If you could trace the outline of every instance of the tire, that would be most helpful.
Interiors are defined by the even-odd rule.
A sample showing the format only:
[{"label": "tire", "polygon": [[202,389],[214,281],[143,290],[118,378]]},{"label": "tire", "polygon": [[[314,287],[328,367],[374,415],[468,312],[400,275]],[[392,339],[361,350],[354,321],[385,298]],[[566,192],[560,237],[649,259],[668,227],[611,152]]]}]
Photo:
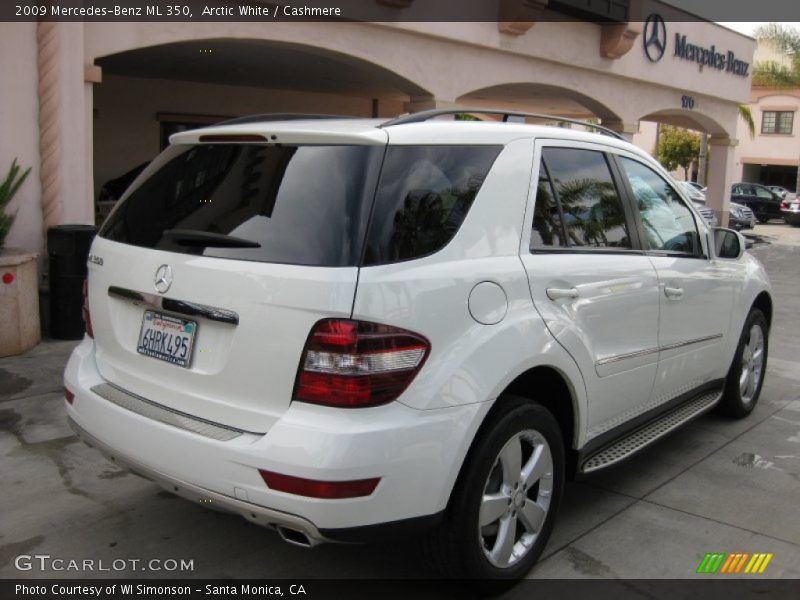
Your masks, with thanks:
[{"label": "tire", "polygon": [[759,223],[764,224],[768,223],[770,219],[770,217],[763,215],[756,215],[756,217]]},{"label": "tire", "polygon": [[[442,523],[423,540],[423,549],[429,560],[443,576],[456,579],[477,579],[498,583],[510,583],[524,576],[536,562],[544,548],[550,535],[563,492],[565,473],[564,448],[560,428],[552,414],[538,403],[516,396],[504,396],[497,400],[503,403],[500,409],[482,426],[470,451],[454,488]],[[531,475],[525,484],[522,476],[527,469]],[[483,528],[479,525],[481,517],[485,522]]]},{"label": "tire", "polygon": [[750,312],[745,322],[736,351],[734,359],[726,379],[723,397],[718,406],[718,412],[734,418],[743,418],[751,413],[758,401],[767,367],[768,347],[768,327],[766,319],[761,310],[754,308]]}]

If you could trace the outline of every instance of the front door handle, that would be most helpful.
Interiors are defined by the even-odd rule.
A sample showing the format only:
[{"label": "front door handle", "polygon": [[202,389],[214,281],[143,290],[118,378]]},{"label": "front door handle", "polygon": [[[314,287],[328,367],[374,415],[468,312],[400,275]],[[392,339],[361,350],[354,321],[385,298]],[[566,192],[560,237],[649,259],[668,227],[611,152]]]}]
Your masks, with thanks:
[{"label": "front door handle", "polygon": [[564,289],[560,288],[546,288],[546,294],[550,300],[556,300],[564,298],[573,299],[578,298],[579,294],[578,290],[575,288],[568,288]]},{"label": "front door handle", "polygon": [[682,288],[678,287],[673,287],[665,286],[664,291],[665,295],[669,298],[673,298],[678,299],[682,297],[684,292]]}]

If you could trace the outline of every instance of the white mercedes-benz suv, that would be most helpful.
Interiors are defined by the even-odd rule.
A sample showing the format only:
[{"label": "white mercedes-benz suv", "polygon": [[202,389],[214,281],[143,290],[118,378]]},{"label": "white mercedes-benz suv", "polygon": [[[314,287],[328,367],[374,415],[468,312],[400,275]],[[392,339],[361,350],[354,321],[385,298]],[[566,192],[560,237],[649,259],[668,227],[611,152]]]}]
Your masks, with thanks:
[{"label": "white mercedes-benz suv", "polygon": [[65,375],[67,418],[78,435],[116,462],[187,498],[276,529],[286,541],[309,547],[322,542],[357,542],[416,532],[436,565],[447,575],[507,580],[521,577],[536,562],[552,530],[565,480],[618,463],[676,428],[714,407],[735,418],[752,412],[765,376],[772,303],[768,276],[734,230],[710,229],[670,176],[647,154],[596,125],[597,133],[506,121],[458,121],[438,119],[452,110],[410,114],[390,121],[331,118],[252,117],[172,136],[170,146],[137,178],[103,226],[91,249],[85,311],[86,335],[69,360]]}]

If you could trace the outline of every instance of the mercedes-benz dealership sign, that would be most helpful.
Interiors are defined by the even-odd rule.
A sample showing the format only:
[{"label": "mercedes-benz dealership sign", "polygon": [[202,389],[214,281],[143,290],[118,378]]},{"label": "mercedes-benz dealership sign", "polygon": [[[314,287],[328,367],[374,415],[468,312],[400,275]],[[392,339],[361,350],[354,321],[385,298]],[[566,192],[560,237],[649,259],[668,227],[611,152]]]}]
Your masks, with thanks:
[{"label": "mercedes-benz dealership sign", "polygon": [[[745,77],[749,75],[749,63],[738,58],[733,51],[718,52],[715,45],[706,47],[693,44],[688,41],[685,34],[678,32],[674,34],[674,47],[673,56],[685,60],[696,63],[701,66],[706,66],[738,76]],[[650,61],[657,62],[663,57],[667,48],[668,39],[665,21],[660,15],[653,13],[646,18],[643,36],[643,45],[645,53]]]}]

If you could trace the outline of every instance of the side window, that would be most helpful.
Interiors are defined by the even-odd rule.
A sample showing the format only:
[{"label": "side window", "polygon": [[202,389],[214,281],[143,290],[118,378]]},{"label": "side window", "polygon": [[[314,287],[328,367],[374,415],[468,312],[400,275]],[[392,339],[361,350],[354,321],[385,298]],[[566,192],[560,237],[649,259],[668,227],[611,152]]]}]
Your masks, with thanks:
[{"label": "side window", "polygon": [[549,172],[556,199],[560,204],[564,227],[569,247],[607,248],[632,248],[622,203],[605,156],[600,151],[566,148],[544,148],[543,158]]},{"label": "side window", "polygon": [[772,193],[764,187],[758,186],[753,186],[755,191],[755,195],[760,198],[771,199],[773,198]]},{"label": "side window", "polygon": [[693,214],[669,183],[653,170],[639,162],[620,156],[620,162],[632,189],[641,215],[647,245],[650,250],[681,253],[695,255],[699,253],[699,235]]},{"label": "side window", "polygon": [[559,208],[556,201],[552,186],[544,162],[540,161],[538,184],[536,195],[533,222],[533,227],[530,245],[531,250],[543,248],[559,247],[564,249],[568,246]]},{"label": "side window", "polygon": [[502,147],[483,145],[469,146],[431,145],[389,146],[378,185],[364,259],[364,265],[376,265],[415,259],[435,252],[443,248],[457,233],[483,183]]}]

